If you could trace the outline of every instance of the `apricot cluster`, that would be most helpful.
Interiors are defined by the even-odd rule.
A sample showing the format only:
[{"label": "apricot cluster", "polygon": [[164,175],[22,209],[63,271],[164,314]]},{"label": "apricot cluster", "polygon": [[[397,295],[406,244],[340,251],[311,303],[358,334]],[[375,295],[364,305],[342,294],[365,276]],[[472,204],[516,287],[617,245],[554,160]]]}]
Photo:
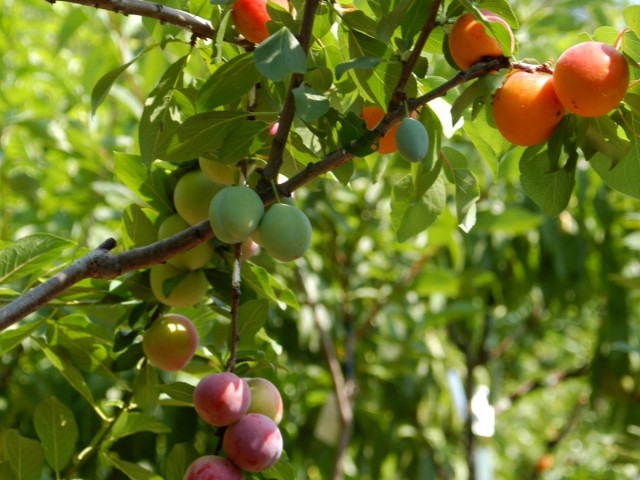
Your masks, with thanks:
[{"label": "apricot cluster", "polygon": [[199,416],[207,423],[213,426],[223,428],[222,448],[227,458],[209,455],[198,458],[190,466],[184,476],[184,480],[208,479],[213,480],[234,480],[243,478],[243,471],[254,473],[263,471],[276,463],[282,454],[283,440],[278,425],[283,415],[283,404],[281,395],[273,383],[263,378],[241,378],[230,372],[222,372],[209,375],[201,379],[194,391],[194,406]]},{"label": "apricot cluster", "polygon": [[[572,46],[560,56],[552,73],[541,71],[522,70],[509,72],[500,88],[496,91],[493,101],[493,115],[496,126],[505,139],[516,145],[529,146],[544,142],[550,138],[566,112],[585,117],[595,117],[607,114],[621,102],[628,88],[630,75],[627,63],[622,53],[614,47],[599,42],[589,41]],[[465,13],[456,20],[448,36],[448,46],[452,59],[464,71],[483,59],[500,56],[504,54],[498,41],[486,31],[485,25],[469,13]],[[515,42],[512,32],[506,21],[490,11],[481,10],[486,24],[496,23],[509,32],[512,50]]]}]

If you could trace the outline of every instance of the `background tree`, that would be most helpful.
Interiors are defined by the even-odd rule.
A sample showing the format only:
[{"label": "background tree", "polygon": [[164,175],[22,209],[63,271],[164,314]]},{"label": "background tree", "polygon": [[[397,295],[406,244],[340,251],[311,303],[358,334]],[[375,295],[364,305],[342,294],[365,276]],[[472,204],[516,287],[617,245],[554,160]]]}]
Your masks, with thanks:
[{"label": "background tree", "polygon": [[[225,370],[271,380],[282,394],[284,455],[274,467],[246,478],[474,478],[490,471],[493,478],[632,478],[639,475],[638,217],[640,166],[638,151],[640,8],[627,2],[481,2],[357,1],[352,4],[294,0],[292,13],[270,4],[272,36],[257,47],[237,35],[228,2],[199,0],[152,3],[138,0],[49,2],[2,0],[0,42],[3,61],[0,95],[0,247],[0,414],[0,477],[4,479],[84,478],[181,479],[192,459],[218,451],[221,437],[193,409],[193,391],[200,378]],[[621,48],[631,71],[625,101],[607,115],[589,119],[566,114],[548,143],[516,148],[493,126],[490,101],[508,69],[548,71],[568,47],[591,38]],[[279,263],[264,251],[241,261],[241,249],[219,241],[201,215],[159,240],[160,225],[178,210],[174,193],[184,174],[207,169],[214,160],[230,166],[233,183],[249,182],[267,206],[291,195],[312,224],[311,245],[303,259]],[[462,73],[454,66],[447,40],[454,21],[466,11],[480,18],[477,7],[494,11],[510,25],[517,41],[513,56],[487,58]],[[199,346],[193,359],[179,372],[162,371],[144,358],[143,333],[167,311],[188,316],[198,332]],[[429,143],[425,158],[411,164],[398,154],[375,152],[377,140],[412,110],[427,130]],[[206,244],[205,265],[151,289],[149,270],[182,271],[175,258]],[[187,294],[203,284],[208,294],[190,307],[162,304],[188,276]],[[188,185],[194,210],[208,204],[217,187],[202,176]],[[359,115],[366,104],[389,112],[370,132]],[[506,54],[511,43],[505,27],[491,30]]]}]

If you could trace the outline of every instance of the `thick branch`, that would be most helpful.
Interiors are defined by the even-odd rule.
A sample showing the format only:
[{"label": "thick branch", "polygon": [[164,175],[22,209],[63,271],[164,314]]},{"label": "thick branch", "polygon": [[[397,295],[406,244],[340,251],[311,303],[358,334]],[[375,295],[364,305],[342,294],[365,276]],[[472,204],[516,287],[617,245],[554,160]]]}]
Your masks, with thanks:
[{"label": "thick branch", "polygon": [[181,10],[176,9],[157,3],[141,0],[45,0],[52,4],[61,1],[102,9],[125,15],[136,15],[156,19],[164,23],[175,25],[188,30],[199,37],[211,39],[215,38],[216,33],[211,23],[207,20],[203,18]]}]

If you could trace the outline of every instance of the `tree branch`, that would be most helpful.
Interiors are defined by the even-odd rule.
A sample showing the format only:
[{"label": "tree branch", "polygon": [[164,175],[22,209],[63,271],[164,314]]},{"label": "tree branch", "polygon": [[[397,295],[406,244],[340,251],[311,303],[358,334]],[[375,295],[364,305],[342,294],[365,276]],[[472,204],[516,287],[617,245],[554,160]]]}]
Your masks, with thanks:
[{"label": "tree branch", "polygon": [[203,18],[193,14],[157,3],[143,0],[44,0],[52,4],[58,1],[62,1],[106,10],[125,15],[136,15],[144,17],[153,18],[165,23],[173,25],[189,30],[195,35],[202,38],[214,39],[216,34],[211,22]]}]

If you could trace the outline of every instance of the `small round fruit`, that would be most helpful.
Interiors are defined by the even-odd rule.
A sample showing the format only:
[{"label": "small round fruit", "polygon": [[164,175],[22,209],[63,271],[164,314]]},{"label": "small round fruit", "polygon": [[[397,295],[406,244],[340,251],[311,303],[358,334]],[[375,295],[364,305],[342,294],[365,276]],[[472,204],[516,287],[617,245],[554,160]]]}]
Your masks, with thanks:
[{"label": "small round fruit", "polygon": [[[361,117],[365,122],[367,129],[373,130],[384,117],[385,113],[380,107],[374,105],[370,106],[365,106],[362,110]],[[396,136],[396,132],[399,126],[398,124],[394,124],[387,132],[384,136],[379,139],[378,149],[377,152],[383,154],[393,153],[393,152],[397,151]]]},{"label": "small round fruit", "polygon": [[[503,55],[503,51],[498,41],[487,33],[483,24],[476,19],[471,13],[465,13],[458,18],[454,24],[449,34],[448,39],[449,50],[454,61],[460,69],[466,70],[486,57],[494,57]],[[515,43],[511,28],[505,20],[490,11],[482,10],[484,17],[490,22],[495,22],[500,24],[507,29],[511,37],[511,48],[513,49]]]},{"label": "small round fruit", "polygon": [[493,115],[496,126],[505,139],[516,145],[525,146],[535,145],[548,140],[563,117],[564,110],[555,92],[553,78],[550,74],[542,73],[530,73],[523,71],[517,71],[507,76],[502,86],[496,91],[493,101]]},{"label": "small round fruit", "polygon": [[241,242],[250,236],[258,226],[264,214],[264,205],[257,193],[252,188],[241,186],[226,187],[216,194],[210,204],[209,217],[214,234],[221,241],[227,243],[236,243]]},{"label": "small round fruit", "polygon": [[249,413],[237,422],[229,426],[223,435],[223,448],[230,460],[241,469],[250,472],[260,472],[275,464],[282,454],[283,446],[283,439],[277,425],[269,418],[263,415],[255,413]]},{"label": "small round fruit", "polygon": [[278,425],[283,418],[283,401],[279,391],[275,385],[269,381],[263,378],[255,377],[257,378],[245,378],[251,392],[251,402],[247,413],[259,413],[268,417]]},{"label": "small round fruit", "polygon": [[191,463],[182,480],[244,480],[244,473],[236,466],[226,459],[215,455],[207,455],[198,458]]},{"label": "small round fruit", "polygon": [[177,314],[166,314],[155,320],[144,334],[142,344],[145,355],[151,363],[161,369],[168,371],[174,371],[181,370],[192,358],[198,346],[198,334],[192,322],[187,317]]},{"label": "small round fruit", "polygon": [[246,413],[251,402],[251,393],[248,385],[245,380],[230,372],[223,372],[206,376],[201,379],[194,390],[194,407],[201,418],[209,424],[220,427],[230,425],[241,419]]},{"label": "small round fruit", "polygon": [[270,125],[268,133],[269,133],[269,136],[273,137],[277,134],[279,127],[279,122],[275,122]]},{"label": "small round fruit", "polygon": [[233,165],[229,165],[202,157],[199,157],[199,166],[202,171],[209,179],[218,184],[223,185],[230,185],[234,184],[237,170]]},{"label": "small round fruit", "polygon": [[[260,43],[268,37],[269,33],[266,24],[271,19],[267,10],[267,0],[236,0],[232,5],[232,19],[238,32],[248,40],[254,43]],[[288,11],[289,7],[287,0],[270,0]]]},{"label": "small round fruit", "polygon": [[152,267],[150,270],[150,286],[153,293],[157,300],[167,305],[175,307],[190,307],[194,305],[203,298],[208,288],[208,282],[203,272],[199,270],[195,271],[182,270],[167,264],[161,264]]},{"label": "small round fruit", "polygon": [[207,218],[209,205],[214,196],[223,186],[212,181],[199,169],[188,172],[181,177],[176,184],[173,196],[175,208],[179,215],[187,222],[191,225],[193,225]]},{"label": "small round fruit", "polygon": [[306,252],[310,244],[312,228],[308,218],[304,213],[296,207],[285,203],[278,203],[271,206],[264,215],[259,227],[258,238],[260,244],[275,259],[286,262],[302,257]]},{"label": "small round fruit", "polygon": [[419,162],[424,158],[427,153],[429,145],[429,139],[428,134],[423,124],[419,121],[409,117],[405,117],[400,123],[399,127],[396,134],[396,141],[400,155],[410,162]]},{"label": "small round fruit", "polygon": [[[214,252],[213,248],[209,242],[204,242],[192,248],[169,259],[167,262],[177,268],[189,270],[196,270],[205,266],[210,260]],[[190,227],[189,224],[177,213],[166,218],[161,224],[158,231],[158,241],[178,233]]]},{"label": "small round fruit", "polygon": [[555,66],[553,73],[555,89],[561,103],[568,111],[584,117],[595,117],[607,114],[619,104],[625,95],[629,85],[630,74],[628,65],[624,56],[612,46],[594,41],[590,41],[575,45],[566,50],[559,58]]}]

